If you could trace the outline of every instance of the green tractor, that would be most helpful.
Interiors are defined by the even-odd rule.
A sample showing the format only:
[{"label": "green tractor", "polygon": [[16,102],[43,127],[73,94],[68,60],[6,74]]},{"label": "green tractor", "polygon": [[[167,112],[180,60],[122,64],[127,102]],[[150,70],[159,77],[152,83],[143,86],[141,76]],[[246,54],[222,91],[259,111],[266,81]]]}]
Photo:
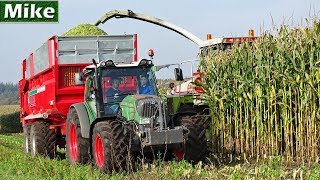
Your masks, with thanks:
[{"label": "green tractor", "polygon": [[[97,168],[105,172],[119,171],[128,169],[140,154],[144,155],[156,152],[161,152],[167,155],[167,157],[174,157],[179,160],[185,159],[194,163],[204,159],[206,154],[206,144],[202,134],[203,130],[197,119],[196,112],[188,108],[188,103],[180,103],[180,107],[177,109],[176,99],[171,96],[165,104],[160,97],[157,90],[155,74],[156,68],[151,60],[143,59],[137,62],[118,63],[111,60],[101,61],[97,64],[93,59],[93,65],[87,66],[82,73],[75,75],[76,84],[81,84],[85,83],[85,102],[74,104],[69,108],[66,125],[67,157],[72,164],[77,163],[87,163],[91,158]],[[182,76],[177,72],[177,75],[181,80]]]}]

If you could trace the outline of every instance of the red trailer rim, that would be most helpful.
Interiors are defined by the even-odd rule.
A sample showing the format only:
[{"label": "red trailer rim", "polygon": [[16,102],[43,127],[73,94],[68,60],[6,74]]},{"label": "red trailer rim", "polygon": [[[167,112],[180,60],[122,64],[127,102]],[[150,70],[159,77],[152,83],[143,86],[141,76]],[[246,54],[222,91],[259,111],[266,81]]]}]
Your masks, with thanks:
[{"label": "red trailer rim", "polygon": [[72,161],[76,161],[77,160],[78,152],[78,142],[76,129],[74,123],[71,123],[69,128],[70,130],[69,135],[70,149],[70,153]]},{"label": "red trailer rim", "polygon": [[182,161],[184,158],[185,153],[184,150],[173,149],[173,151],[172,152],[177,160]]},{"label": "red trailer rim", "polygon": [[100,168],[102,168],[104,163],[105,158],[104,149],[101,136],[99,134],[95,137],[94,146],[94,150],[95,150],[94,154],[97,166]]}]

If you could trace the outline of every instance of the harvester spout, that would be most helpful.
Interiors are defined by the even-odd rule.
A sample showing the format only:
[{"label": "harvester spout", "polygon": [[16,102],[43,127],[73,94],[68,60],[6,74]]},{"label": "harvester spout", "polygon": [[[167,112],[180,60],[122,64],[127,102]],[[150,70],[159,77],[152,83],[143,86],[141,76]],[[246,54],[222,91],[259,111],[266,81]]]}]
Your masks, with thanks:
[{"label": "harvester spout", "polygon": [[181,35],[195,43],[199,46],[201,46],[203,42],[203,40],[202,40],[193,34],[186,30],[167,21],[157,18],[138,13],[133,12],[132,10],[123,11],[115,10],[114,10],[107,13],[95,23],[95,26],[97,26],[101,24],[103,24],[110,19],[115,18],[130,18],[139,20],[147,22],[158,25],[171,30]]}]

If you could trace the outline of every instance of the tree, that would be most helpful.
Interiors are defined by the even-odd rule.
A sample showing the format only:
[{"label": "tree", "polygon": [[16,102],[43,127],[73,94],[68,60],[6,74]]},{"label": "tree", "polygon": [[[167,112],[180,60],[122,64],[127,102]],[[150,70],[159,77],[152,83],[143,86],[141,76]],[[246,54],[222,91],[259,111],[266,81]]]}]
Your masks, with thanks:
[{"label": "tree", "polygon": [[12,83],[6,83],[0,82],[0,105],[7,105],[18,104],[18,84]]}]

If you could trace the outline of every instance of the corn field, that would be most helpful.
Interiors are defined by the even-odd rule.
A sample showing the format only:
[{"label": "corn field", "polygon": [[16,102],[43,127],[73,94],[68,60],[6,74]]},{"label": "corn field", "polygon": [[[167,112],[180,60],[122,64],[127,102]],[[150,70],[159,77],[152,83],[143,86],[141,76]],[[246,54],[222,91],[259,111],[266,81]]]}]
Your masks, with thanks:
[{"label": "corn field", "polygon": [[218,154],[237,154],[246,159],[274,155],[282,155],[289,160],[302,161],[318,160],[320,149],[320,103],[319,99],[320,93],[320,24],[315,21],[306,27],[290,28],[284,25],[272,33],[264,33],[254,44],[243,44],[233,47],[230,51],[213,53],[202,59],[202,71],[206,73],[202,85],[208,98],[208,103],[212,112],[212,138],[213,146]]}]

